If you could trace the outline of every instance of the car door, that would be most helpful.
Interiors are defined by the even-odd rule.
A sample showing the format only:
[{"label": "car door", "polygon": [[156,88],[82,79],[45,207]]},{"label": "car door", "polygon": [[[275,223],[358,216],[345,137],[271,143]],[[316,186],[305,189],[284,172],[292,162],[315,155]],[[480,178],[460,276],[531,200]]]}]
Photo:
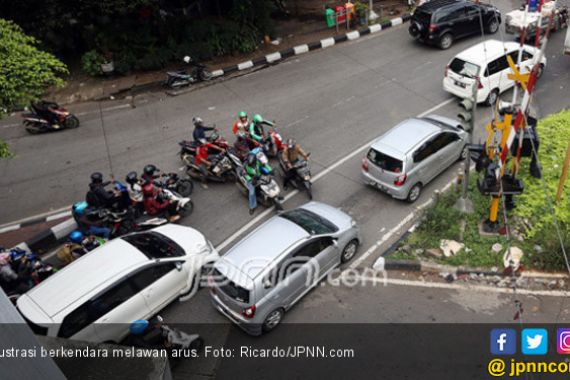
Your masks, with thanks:
[{"label": "car door", "polygon": [[442,21],[444,22],[446,27],[450,28],[453,35],[457,38],[466,35],[468,30],[468,26],[463,4],[458,4],[450,10],[446,15],[442,17]]},{"label": "car door", "polygon": [[410,179],[413,179],[414,183],[420,182],[426,184],[437,174],[437,168],[433,165],[434,163],[435,144],[435,137],[424,142],[412,155],[413,167],[409,174]]},{"label": "car door", "polygon": [[480,20],[479,7],[475,5],[471,4],[471,5],[464,5],[465,18],[464,25],[465,35],[481,34],[481,25]]},{"label": "car door", "polygon": [[442,135],[439,151],[436,153],[442,158],[443,166],[440,172],[444,170],[457,161],[461,152],[463,148],[463,142],[460,137],[456,133],[452,132],[444,132]]},{"label": "car door", "polygon": [[176,262],[172,261],[158,263],[146,268],[131,277],[136,288],[139,290],[152,314],[159,311],[175,298],[179,295],[180,291],[187,285],[189,273],[180,265],[177,269]]},{"label": "car door", "polygon": [[327,273],[328,271],[339,263],[339,257],[340,257],[337,246],[334,243],[334,239],[330,236],[322,236],[314,238],[303,247],[303,255],[311,259],[312,265],[318,268],[318,273],[316,273],[315,282]]},{"label": "car door", "polygon": [[96,331],[102,342],[109,341],[119,342],[128,332],[128,326],[132,321],[150,316],[150,311],[142,295],[133,285],[129,278],[125,278],[110,288],[94,298],[87,305],[87,312],[94,317],[101,316],[95,321]]}]

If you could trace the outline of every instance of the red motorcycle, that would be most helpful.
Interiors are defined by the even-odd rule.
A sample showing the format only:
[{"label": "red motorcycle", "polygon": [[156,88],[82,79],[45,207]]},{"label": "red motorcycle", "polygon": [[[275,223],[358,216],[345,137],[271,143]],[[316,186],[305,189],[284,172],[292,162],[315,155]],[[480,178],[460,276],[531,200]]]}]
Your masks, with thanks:
[{"label": "red motorcycle", "polygon": [[34,134],[50,132],[66,129],[71,129],[79,127],[79,119],[64,108],[53,102],[42,101],[31,104],[32,113],[22,113],[23,123],[29,133]]},{"label": "red motorcycle", "polygon": [[[178,143],[181,149],[179,153],[181,159],[185,164],[189,165],[194,162],[194,160],[196,153],[196,148],[199,143],[195,141],[184,140]],[[219,133],[215,128],[211,135],[207,138],[208,142],[221,148],[226,150],[230,148],[228,141],[223,137]],[[214,151],[208,153],[217,154],[220,152]]]}]

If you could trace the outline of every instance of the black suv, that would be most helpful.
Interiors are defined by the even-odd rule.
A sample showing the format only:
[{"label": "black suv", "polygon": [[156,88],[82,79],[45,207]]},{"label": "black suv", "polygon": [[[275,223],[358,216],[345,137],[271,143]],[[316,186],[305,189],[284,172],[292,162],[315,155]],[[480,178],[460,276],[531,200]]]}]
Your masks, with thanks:
[{"label": "black suv", "polygon": [[417,40],[431,44],[437,45],[442,49],[448,49],[452,45],[454,40],[465,36],[481,34],[480,14],[481,14],[485,33],[493,34],[498,31],[501,21],[501,13],[496,7],[485,4],[477,4],[471,1],[463,0],[432,0],[418,7],[413,14],[408,32]]}]

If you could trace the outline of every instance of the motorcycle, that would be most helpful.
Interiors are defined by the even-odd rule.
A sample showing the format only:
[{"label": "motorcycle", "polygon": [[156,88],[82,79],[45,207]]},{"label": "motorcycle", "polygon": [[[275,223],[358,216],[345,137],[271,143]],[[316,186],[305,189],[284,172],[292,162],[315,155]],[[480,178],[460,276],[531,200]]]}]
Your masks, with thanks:
[{"label": "motorcycle", "polygon": [[[301,191],[306,189],[309,199],[313,199],[312,191],[311,174],[309,164],[307,160],[299,159],[293,165],[292,169],[290,170],[294,170],[294,176],[290,181],[297,190]],[[279,160],[280,166],[283,172],[283,176],[285,177],[287,170],[287,168],[280,155]]]},{"label": "motorcycle", "polygon": [[[236,181],[235,166],[237,161],[241,166],[241,163],[238,157],[230,157],[234,154],[229,151],[225,151],[227,152],[219,153],[211,159],[212,165],[208,168],[207,173],[206,180],[213,182],[220,182],[224,183]],[[203,178],[203,174],[198,165],[196,165],[193,158],[186,155],[183,160],[186,165],[186,173],[192,178],[200,180]]]},{"label": "motorcycle", "polygon": [[278,156],[280,152],[282,152],[284,148],[283,139],[281,135],[272,127],[268,133],[268,136],[266,140],[266,145],[264,149],[269,157],[274,157]]},{"label": "motorcycle", "polygon": [[133,232],[145,231],[168,223],[167,218],[151,216],[146,214],[136,217],[131,209],[120,212],[111,211],[107,209],[98,210],[100,218],[106,220],[111,229],[111,237],[118,237]]},{"label": "motorcycle", "polygon": [[154,178],[154,184],[159,187],[173,191],[179,194],[183,197],[189,197],[193,190],[193,183],[190,179],[186,179],[182,178],[177,174],[173,172],[168,173],[163,173]]},{"label": "motorcycle", "polygon": [[78,118],[65,109],[61,107],[56,103],[44,101],[31,104],[32,113],[22,113],[24,127],[31,134],[35,134],[55,131],[65,129],[71,129],[79,127],[80,122]]},{"label": "motorcycle", "polygon": [[189,65],[193,66],[192,70],[189,74],[186,70],[173,71],[167,72],[167,78],[165,82],[165,86],[175,89],[179,87],[187,86],[191,84],[195,83],[199,81],[209,81],[212,77],[212,73],[207,70],[206,66],[200,63],[194,61],[188,56],[184,57],[184,62]]},{"label": "motorcycle", "polygon": [[[199,142],[187,140],[184,140],[179,142],[181,149],[179,153],[181,160],[185,162],[190,159],[196,155],[196,149]],[[227,149],[231,147],[230,146],[227,140],[218,133],[217,129],[214,129],[212,133],[207,137],[207,141],[223,149]]]},{"label": "motorcycle", "polygon": [[189,197],[185,197],[178,193],[172,190],[167,189],[163,187],[162,192],[159,193],[159,197],[164,200],[168,200],[176,204],[176,211],[181,217],[185,217],[191,214],[194,206],[192,201]]},{"label": "motorcycle", "polygon": [[[284,199],[281,195],[281,190],[271,173],[263,173],[254,183],[254,185],[258,202],[265,207],[271,207],[273,204],[278,211],[283,210],[283,203]],[[246,196],[248,196],[249,192],[247,184],[245,168],[241,165],[236,169],[236,171],[239,181],[237,181],[237,185],[241,192]],[[258,160],[263,164],[267,164],[268,160],[261,148],[256,148],[250,152],[256,155]]]}]

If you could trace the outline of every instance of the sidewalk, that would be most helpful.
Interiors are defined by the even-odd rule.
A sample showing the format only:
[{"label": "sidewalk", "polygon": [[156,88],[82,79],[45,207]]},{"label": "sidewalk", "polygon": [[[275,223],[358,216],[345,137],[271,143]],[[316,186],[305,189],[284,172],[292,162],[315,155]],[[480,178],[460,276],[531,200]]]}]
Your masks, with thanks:
[{"label": "sidewalk", "polygon": [[[72,73],[71,77],[63,88],[51,91],[46,94],[46,98],[61,104],[69,104],[81,102],[105,100],[129,96],[142,92],[162,90],[162,84],[165,78],[166,71],[179,69],[183,65],[182,63],[171,65],[160,70],[136,73],[130,75],[105,78],[99,78],[89,77],[80,72]],[[303,21],[296,19],[277,21],[277,38],[271,43],[263,43],[252,53],[216,57],[210,61],[204,62],[211,72],[243,62],[253,60],[263,56],[299,45],[310,43],[328,38],[342,35],[348,32],[344,25],[339,27],[338,34],[335,28],[327,28],[324,19],[317,20],[312,19]],[[382,6],[384,19],[376,19],[380,23],[390,18],[401,16],[406,10],[405,6],[392,6],[390,14],[385,11],[386,7]],[[379,15],[381,4],[376,4],[375,9]],[[363,26],[351,26],[351,31],[356,30]]]}]

